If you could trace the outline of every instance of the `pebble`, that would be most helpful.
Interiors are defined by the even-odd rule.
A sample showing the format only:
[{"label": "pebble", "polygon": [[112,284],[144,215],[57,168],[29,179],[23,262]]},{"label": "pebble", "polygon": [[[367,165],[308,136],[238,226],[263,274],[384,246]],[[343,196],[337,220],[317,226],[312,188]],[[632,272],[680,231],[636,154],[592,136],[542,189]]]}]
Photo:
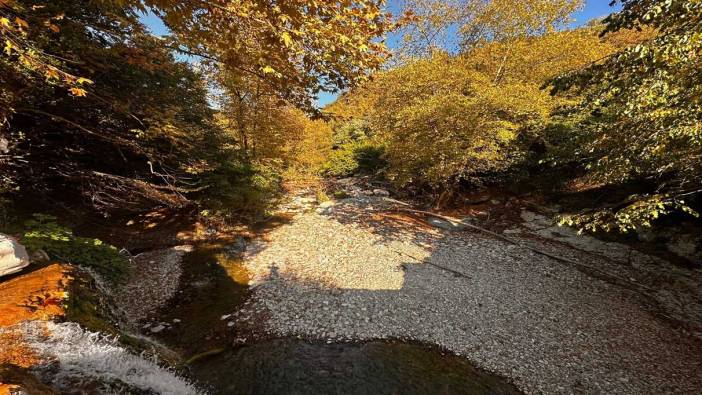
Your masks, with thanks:
[{"label": "pebble", "polygon": [[166,329],[166,326],[161,324],[158,325],[154,327],[151,327],[150,330],[153,333],[158,333]]},{"label": "pebble", "polygon": [[[292,335],[331,343],[333,339],[367,340],[376,339],[410,339],[433,344],[464,356],[483,368],[509,378],[527,394],[571,392],[570,382],[579,382],[578,391],[586,393],[695,393],[702,387],[702,377],[698,369],[702,346],[698,340],[673,328],[652,314],[639,295],[585,274],[574,267],[478,233],[412,226],[401,222],[374,219],[373,215],[389,206],[380,198],[366,196],[335,202],[333,213],[326,215],[310,212],[298,214],[293,221],[274,230],[269,235],[270,241],[258,254],[247,257],[244,264],[252,274],[251,316],[242,320],[265,323],[263,331],[280,336]],[[590,255],[545,244],[537,245],[556,254],[572,254],[574,259],[593,259]],[[460,278],[443,268],[467,274]]]}]

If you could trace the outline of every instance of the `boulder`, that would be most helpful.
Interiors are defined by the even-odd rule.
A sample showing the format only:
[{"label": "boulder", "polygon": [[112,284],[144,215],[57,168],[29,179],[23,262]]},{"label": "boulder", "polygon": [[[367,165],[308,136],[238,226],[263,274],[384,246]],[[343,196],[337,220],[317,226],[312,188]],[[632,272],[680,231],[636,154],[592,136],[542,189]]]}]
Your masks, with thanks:
[{"label": "boulder", "polygon": [[50,261],[51,259],[49,255],[43,250],[40,249],[33,252],[30,257],[31,262],[40,263],[45,263]]},{"label": "boulder", "polygon": [[430,217],[427,221],[429,224],[437,228],[452,231],[462,230],[463,226],[459,224],[460,225],[455,225],[448,221],[447,221],[437,218]]},{"label": "boulder", "polygon": [[17,272],[29,265],[30,261],[26,249],[13,238],[4,234],[0,234],[0,276],[12,274]]},{"label": "boulder", "polygon": [[373,190],[373,195],[378,196],[385,197],[389,197],[390,195],[390,194],[387,190],[378,188]]},{"label": "boulder", "polygon": [[690,234],[675,235],[666,245],[667,249],[671,252],[692,262],[697,263],[702,263],[702,237]]}]

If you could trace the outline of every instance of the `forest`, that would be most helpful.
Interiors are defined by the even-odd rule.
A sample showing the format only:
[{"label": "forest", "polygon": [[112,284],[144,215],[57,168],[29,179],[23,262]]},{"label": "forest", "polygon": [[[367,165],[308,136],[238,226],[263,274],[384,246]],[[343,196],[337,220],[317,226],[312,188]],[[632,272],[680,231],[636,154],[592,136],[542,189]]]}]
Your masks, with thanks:
[{"label": "forest", "polygon": [[[633,192],[618,202],[564,218],[565,223],[586,228],[625,231],[652,224],[660,216],[681,211],[693,216],[700,190],[699,4],[695,2],[624,1],[620,12],[577,28],[568,28],[572,13],[582,6],[582,1],[541,1],[525,3],[504,0],[486,3],[409,1],[404,15],[391,16],[376,3],[318,5],[310,10],[304,1],[276,8],[254,0],[236,6],[196,1],[36,2],[3,1],[2,8],[2,181],[3,211],[7,213],[13,201],[27,197],[108,214],[116,210],[144,211],[156,207],[196,207],[226,215],[259,215],[280,192],[283,181],[351,175],[359,170],[386,179],[405,193],[424,196],[440,206],[452,204],[458,191],[505,183],[560,167],[562,183],[578,178],[590,188],[637,184]],[[151,35],[138,16],[148,11],[161,17],[172,33],[162,38]],[[335,103],[319,109],[313,101],[322,92],[345,92]],[[402,41],[392,53],[384,44],[384,35],[394,32]]]},{"label": "forest", "polygon": [[[460,228],[549,259],[575,267],[593,282],[605,281],[642,294],[679,330],[697,337],[686,350],[696,350],[702,329],[702,274],[702,2],[698,0],[613,0],[597,18],[575,18],[594,3],[583,0],[59,0],[0,0],[0,242],[25,245],[35,274],[59,265],[78,279],[66,291],[64,305],[60,320],[79,323],[81,329],[121,336],[120,344],[135,353],[154,348],[134,333],[152,335],[174,350],[170,364],[191,381],[147,388],[127,381],[107,384],[95,393],[138,389],[144,393],[198,393],[201,380],[213,386],[215,393],[237,393],[223,377],[178,368],[215,355],[222,370],[245,332],[255,348],[262,344],[261,327],[281,338],[332,339],[348,330],[348,341],[409,338],[466,355],[482,369],[504,376],[516,392],[559,393],[558,373],[534,373],[530,366],[511,377],[512,362],[477,355],[462,332],[452,344],[426,328],[415,339],[409,323],[394,330],[379,326],[371,336],[351,325],[324,324],[325,312],[313,318],[319,332],[292,325],[307,314],[292,303],[310,296],[294,287],[405,292],[389,280],[402,267],[406,288],[411,275],[397,259],[410,259],[466,279],[476,274],[442,261],[440,241],[423,242],[420,226],[438,227],[447,241]],[[664,369],[650,375],[660,382],[601,384],[586,373],[569,391],[629,393],[684,393],[702,380],[695,372],[682,384]],[[38,380],[0,348],[0,394],[4,381],[60,394],[69,389]],[[393,270],[371,281],[375,268],[357,279],[350,274],[387,253],[369,245],[392,249],[392,236],[412,245],[388,261]],[[220,319],[278,291],[291,305],[267,303],[256,324]],[[130,311],[130,297],[155,287],[165,290],[148,314]],[[195,327],[168,335],[186,317],[215,329],[205,338]],[[578,246],[572,255],[550,244],[555,235]],[[246,393],[287,393],[275,381]],[[200,280],[216,298],[205,308]],[[342,264],[309,269],[333,255]],[[446,252],[458,262],[473,262],[458,250]],[[296,285],[278,290],[274,274]],[[0,344],[11,336],[0,318]],[[4,315],[4,284],[0,276],[0,315]],[[417,388],[392,387],[401,392],[426,393]],[[248,359],[236,353],[243,373]],[[218,270],[196,264],[217,261]],[[590,261],[594,255],[605,256],[607,263]],[[685,355],[674,369],[687,369]],[[381,234],[386,239],[358,247]],[[337,258],[336,247],[352,251]],[[522,235],[529,226],[538,238]],[[498,255],[508,249],[492,244]],[[263,291],[261,299],[244,296]],[[502,273],[485,278],[488,285]],[[171,251],[147,259],[155,251]],[[254,250],[258,239],[267,246]],[[589,326],[583,333],[601,333]]]}]

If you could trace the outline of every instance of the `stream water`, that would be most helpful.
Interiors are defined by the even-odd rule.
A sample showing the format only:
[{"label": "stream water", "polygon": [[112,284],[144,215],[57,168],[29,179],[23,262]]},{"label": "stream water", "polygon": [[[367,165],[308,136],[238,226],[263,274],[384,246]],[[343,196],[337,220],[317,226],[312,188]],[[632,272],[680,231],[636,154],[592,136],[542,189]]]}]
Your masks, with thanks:
[{"label": "stream water", "polygon": [[105,394],[118,393],[141,394],[163,394],[186,395],[203,393],[194,384],[142,355],[135,355],[119,344],[116,339],[82,329],[78,324],[31,321],[22,328],[27,344],[44,362],[32,368],[42,377],[43,382],[64,393],[86,393]]},{"label": "stream water", "polygon": [[261,341],[243,346],[232,346],[232,338],[239,336],[219,317],[230,312],[248,297],[250,291],[247,285],[249,277],[241,260],[228,253],[228,246],[206,245],[199,248],[185,258],[183,285],[178,302],[164,310],[163,320],[182,319],[182,326],[172,333],[164,333],[160,339],[189,356],[213,350],[225,350],[197,360],[189,366],[192,377],[214,394],[415,394],[439,393],[452,394],[514,394],[520,392],[504,379],[477,368],[464,358],[444,353],[435,347],[398,342],[375,341],[363,343],[331,344],[294,339],[276,339]]},{"label": "stream water", "polygon": [[519,394],[518,390],[501,378],[475,368],[466,360],[460,357],[444,354],[434,349],[420,345],[377,341],[359,344],[336,344],[312,343],[301,340],[277,339],[239,348],[200,361],[192,367],[194,375],[215,394]]}]

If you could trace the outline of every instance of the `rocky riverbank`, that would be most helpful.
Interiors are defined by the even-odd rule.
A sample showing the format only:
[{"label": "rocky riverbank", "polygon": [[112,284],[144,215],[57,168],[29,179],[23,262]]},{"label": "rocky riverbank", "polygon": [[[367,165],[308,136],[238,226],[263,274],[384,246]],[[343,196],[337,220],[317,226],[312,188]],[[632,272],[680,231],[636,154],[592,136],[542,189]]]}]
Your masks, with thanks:
[{"label": "rocky riverbank", "polygon": [[[93,280],[89,272],[70,270],[79,277],[67,276],[67,267],[54,265],[0,283],[0,312],[21,311],[27,316],[6,324],[12,328],[1,333],[18,345],[4,355],[20,371],[20,385],[58,391],[73,385],[96,390],[159,393],[230,393],[240,389],[255,393],[288,390],[292,392],[387,392],[420,393],[431,387],[442,393],[695,393],[702,385],[702,344],[698,336],[700,271],[671,264],[618,243],[602,241],[554,226],[551,220],[510,200],[513,222],[508,224],[504,212],[492,234],[466,225],[490,227],[489,215],[461,218],[462,224],[406,211],[407,205],[389,198],[386,189],[357,185],[354,180],[338,184],[342,191],[334,201],[309,192],[292,196],[270,220],[217,240],[167,248],[162,245],[131,257],[127,279],[116,285]],[[4,303],[20,279],[35,291]],[[177,374],[138,353],[166,359],[171,367],[188,367]],[[14,378],[18,370],[0,370],[0,375]],[[108,335],[121,335],[121,343]],[[18,354],[32,358],[17,361]]]},{"label": "rocky riverbank", "polygon": [[[244,309],[232,311],[233,328],[261,328],[272,336],[310,338],[329,343],[379,339],[404,339],[436,344],[476,362],[480,366],[509,378],[526,393],[695,393],[702,385],[702,343],[694,336],[656,314],[647,295],[597,275],[499,239],[469,231],[451,231],[419,224],[416,218],[396,213],[386,199],[371,192],[316,206],[304,200],[292,222],[271,232],[268,241],[247,257],[244,265],[252,274],[253,295]],[[553,245],[515,232],[510,236],[526,244],[592,264],[599,259],[594,251],[587,252],[562,245]]]}]

